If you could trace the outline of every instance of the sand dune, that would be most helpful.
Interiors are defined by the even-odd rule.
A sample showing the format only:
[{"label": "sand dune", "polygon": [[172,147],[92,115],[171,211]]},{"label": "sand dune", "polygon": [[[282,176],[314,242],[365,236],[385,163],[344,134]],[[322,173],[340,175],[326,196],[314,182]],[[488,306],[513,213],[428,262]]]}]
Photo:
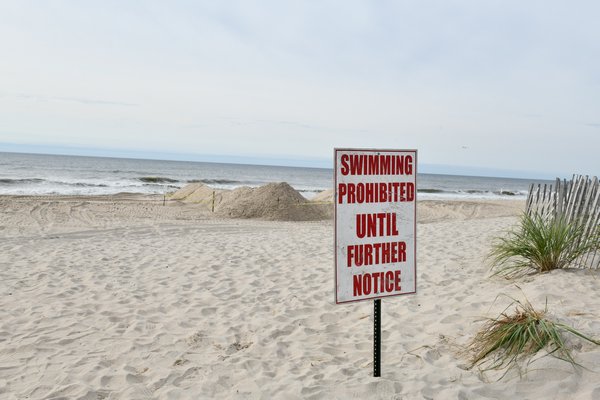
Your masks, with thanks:
[{"label": "sand dune", "polygon": [[169,196],[170,200],[180,200],[185,203],[197,204],[216,213],[215,215],[226,218],[247,218],[284,221],[311,221],[329,219],[333,217],[333,204],[329,202],[321,202],[309,201],[287,183],[286,182],[272,183],[257,188],[245,187],[240,187],[233,190],[216,190],[202,184],[195,183],[187,185]]},{"label": "sand dune", "polygon": [[[372,378],[372,302],[335,306],[333,302],[333,221],[291,222],[220,218],[200,205],[172,201],[163,206],[161,197],[124,196],[96,197],[0,197],[0,399],[363,399],[600,399],[600,348],[571,338],[575,359],[588,369],[574,368],[549,356],[534,363],[522,378],[513,374],[496,383],[497,376],[467,369],[468,360],[461,351],[477,330],[479,317],[493,315],[508,304],[496,294],[522,294],[511,281],[490,277],[484,260],[492,239],[516,222],[522,202],[418,202],[418,294],[383,300],[383,361],[381,378]],[[532,303],[543,307],[545,300],[556,317],[588,334],[600,337],[600,280],[595,272],[558,271],[517,281]]]}]

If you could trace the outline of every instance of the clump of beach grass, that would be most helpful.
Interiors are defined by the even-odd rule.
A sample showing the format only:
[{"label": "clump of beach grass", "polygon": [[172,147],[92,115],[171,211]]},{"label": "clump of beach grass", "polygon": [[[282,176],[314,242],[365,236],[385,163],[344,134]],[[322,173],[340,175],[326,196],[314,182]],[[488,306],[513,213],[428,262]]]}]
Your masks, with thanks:
[{"label": "clump of beach grass", "polygon": [[[599,346],[600,342],[587,336],[570,326],[553,320],[548,317],[547,301],[543,311],[536,310],[527,299],[522,302],[509,296],[512,301],[496,318],[489,318],[473,339],[468,349],[472,355],[472,362],[471,367],[478,366],[484,371],[506,369],[500,380],[511,367],[518,365],[524,359],[532,357],[542,349],[546,349],[547,354],[567,362],[574,366],[579,365],[575,361],[563,338],[563,334],[569,333]],[[509,314],[508,310],[514,306],[514,312]]]},{"label": "clump of beach grass", "polygon": [[523,214],[517,229],[508,232],[506,237],[500,238],[494,243],[490,255],[492,267],[496,274],[508,277],[514,277],[524,275],[530,272],[543,272],[570,267],[581,257],[600,248],[600,230],[597,226],[590,232],[586,232],[584,226],[576,221],[569,222],[563,217],[558,216],[546,218],[536,214],[532,215]]}]

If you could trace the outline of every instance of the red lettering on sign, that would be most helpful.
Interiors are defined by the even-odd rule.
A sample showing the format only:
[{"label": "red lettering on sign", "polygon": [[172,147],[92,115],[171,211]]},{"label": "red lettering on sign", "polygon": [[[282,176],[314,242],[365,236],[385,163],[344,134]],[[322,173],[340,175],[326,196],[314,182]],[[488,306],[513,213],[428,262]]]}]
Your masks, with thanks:
[{"label": "red lettering on sign", "polygon": [[339,183],[337,193],[337,200],[338,204],[388,203],[405,202],[412,202],[415,198],[415,192],[414,183],[410,182],[378,182],[374,183]]},{"label": "red lettering on sign", "polygon": [[385,242],[383,243],[365,244],[349,245],[347,248],[347,267],[356,266],[356,267],[379,264],[398,263],[406,261],[406,242]]},{"label": "red lettering on sign", "polygon": [[349,174],[354,175],[412,175],[413,171],[413,159],[411,155],[378,155],[380,154],[370,155],[342,154],[340,161],[342,167],[341,172],[344,176]]},{"label": "red lettering on sign", "polygon": [[395,291],[397,292],[401,291],[401,272],[399,269],[394,271],[378,272],[359,274],[353,276],[353,296],[359,296],[368,295],[372,292],[376,294],[390,293]]},{"label": "red lettering on sign", "polygon": [[348,175],[349,170],[348,163],[348,158],[349,158],[347,154],[343,154],[341,157],[341,172],[344,176]]},{"label": "red lettering on sign", "polygon": [[399,231],[397,227],[397,215],[394,213],[375,213],[371,214],[356,214],[356,233],[358,238],[382,236],[395,236],[399,234]]}]

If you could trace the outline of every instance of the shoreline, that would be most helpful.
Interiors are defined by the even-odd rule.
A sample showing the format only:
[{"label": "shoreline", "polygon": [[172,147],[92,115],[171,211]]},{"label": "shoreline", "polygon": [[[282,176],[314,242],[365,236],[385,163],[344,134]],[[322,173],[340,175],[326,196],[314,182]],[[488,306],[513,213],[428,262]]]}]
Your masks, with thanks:
[{"label": "shoreline", "polygon": [[[66,198],[88,197],[92,198],[96,197],[100,198],[113,197],[121,198],[126,197],[146,197],[150,198],[157,197],[170,196],[177,192],[176,190],[160,193],[129,192],[122,192],[103,194],[62,194],[58,193],[38,194],[14,194],[0,193],[0,197],[19,198]],[[423,192],[417,190],[417,200],[422,201],[424,200],[429,201],[525,201],[528,195],[479,195],[479,196],[455,194],[443,194]],[[307,200],[311,201],[325,193],[329,193],[331,189],[307,190],[300,190],[294,189],[299,193]],[[226,189],[222,188],[207,186],[210,190],[219,191],[231,191],[245,187],[255,189],[261,186],[241,186]],[[312,196],[306,197],[305,193],[312,193]],[[177,190],[185,189],[184,186]]]},{"label": "shoreline", "polygon": [[[115,194],[95,194],[91,195],[85,194],[34,194],[30,195],[26,194],[0,194],[0,200],[46,200],[69,201],[73,200],[92,201],[129,200],[142,201],[161,201],[166,196],[167,201],[175,202],[180,200],[174,199],[170,199],[175,192],[171,192],[164,194],[153,194],[130,192],[120,192]],[[517,198],[509,196],[501,198],[461,197],[421,198],[417,195],[416,202],[474,202],[491,203],[500,202],[525,203],[526,198]],[[225,189],[219,189],[209,188],[212,190],[218,191],[222,191]],[[333,204],[331,200],[325,202]],[[323,190],[321,193],[327,192],[327,190]],[[305,200],[312,201],[310,198]]]}]

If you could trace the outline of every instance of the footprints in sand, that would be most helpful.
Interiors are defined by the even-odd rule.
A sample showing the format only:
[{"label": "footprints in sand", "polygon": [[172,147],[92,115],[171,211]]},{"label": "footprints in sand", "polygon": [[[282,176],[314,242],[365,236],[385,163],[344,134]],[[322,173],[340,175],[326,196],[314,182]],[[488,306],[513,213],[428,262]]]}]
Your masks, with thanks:
[{"label": "footprints in sand", "polygon": [[34,202],[32,207],[28,203],[20,204],[27,212],[30,219],[38,227],[37,232],[42,233],[48,232],[57,229],[64,230],[69,228],[78,230],[84,227],[94,226],[96,221],[93,215],[90,211],[90,206],[88,202],[68,201],[62,201],[57,200],[53,201],[40,201]]},{"label": "footprints in sand", "polygon": [[[457,351],[472,328],[465,320],[473,321],[487,306],[476,302],[483,291],[493,292],[494,285],[472,277],[486,272],[479,253],[467,249],[486,246],[487,234],[474,235],[480,221],[453,221],[419,225],[418,295],[383,300],[383,378],[372,379],[372,302],[333,306],[332,223],[273,223],[260,221],[182,221],[157,223],[151,219],[153,210],[126,227],[95,214],[92,204],[73,204],[65,211],[81,219],[74,223],[98,227],[58,233],[55,226],[41,235],[30,227],[29,235],[36,238],[34,247],[25,252],[17,246],[32,246],[34,239],[21,240],[14,247],[0,244],[0,270],[7,279],[0,282],[0,288],[13,293],[2,298],[7,306],[0,308],[0,393],[18,393],[17,398],[49,398],[51,396],[83,399],[261,398],[263,392],[273,398],[478,398],[475,391],[481,383],[475,373],[461,369]],[[45,212],[41,204],[34,216],[47,219],[56,205],[48,204]],[[59,238],[38,240],[45,235],[55,235]],[[502,220],[491,229],[502,229]]]},{"label": "footprints in sand", "polygon": [[214,315],[216,313],[217,309],[216,307],[204,307],[200,310],[200,314],[205,317],[208,316]]}]

